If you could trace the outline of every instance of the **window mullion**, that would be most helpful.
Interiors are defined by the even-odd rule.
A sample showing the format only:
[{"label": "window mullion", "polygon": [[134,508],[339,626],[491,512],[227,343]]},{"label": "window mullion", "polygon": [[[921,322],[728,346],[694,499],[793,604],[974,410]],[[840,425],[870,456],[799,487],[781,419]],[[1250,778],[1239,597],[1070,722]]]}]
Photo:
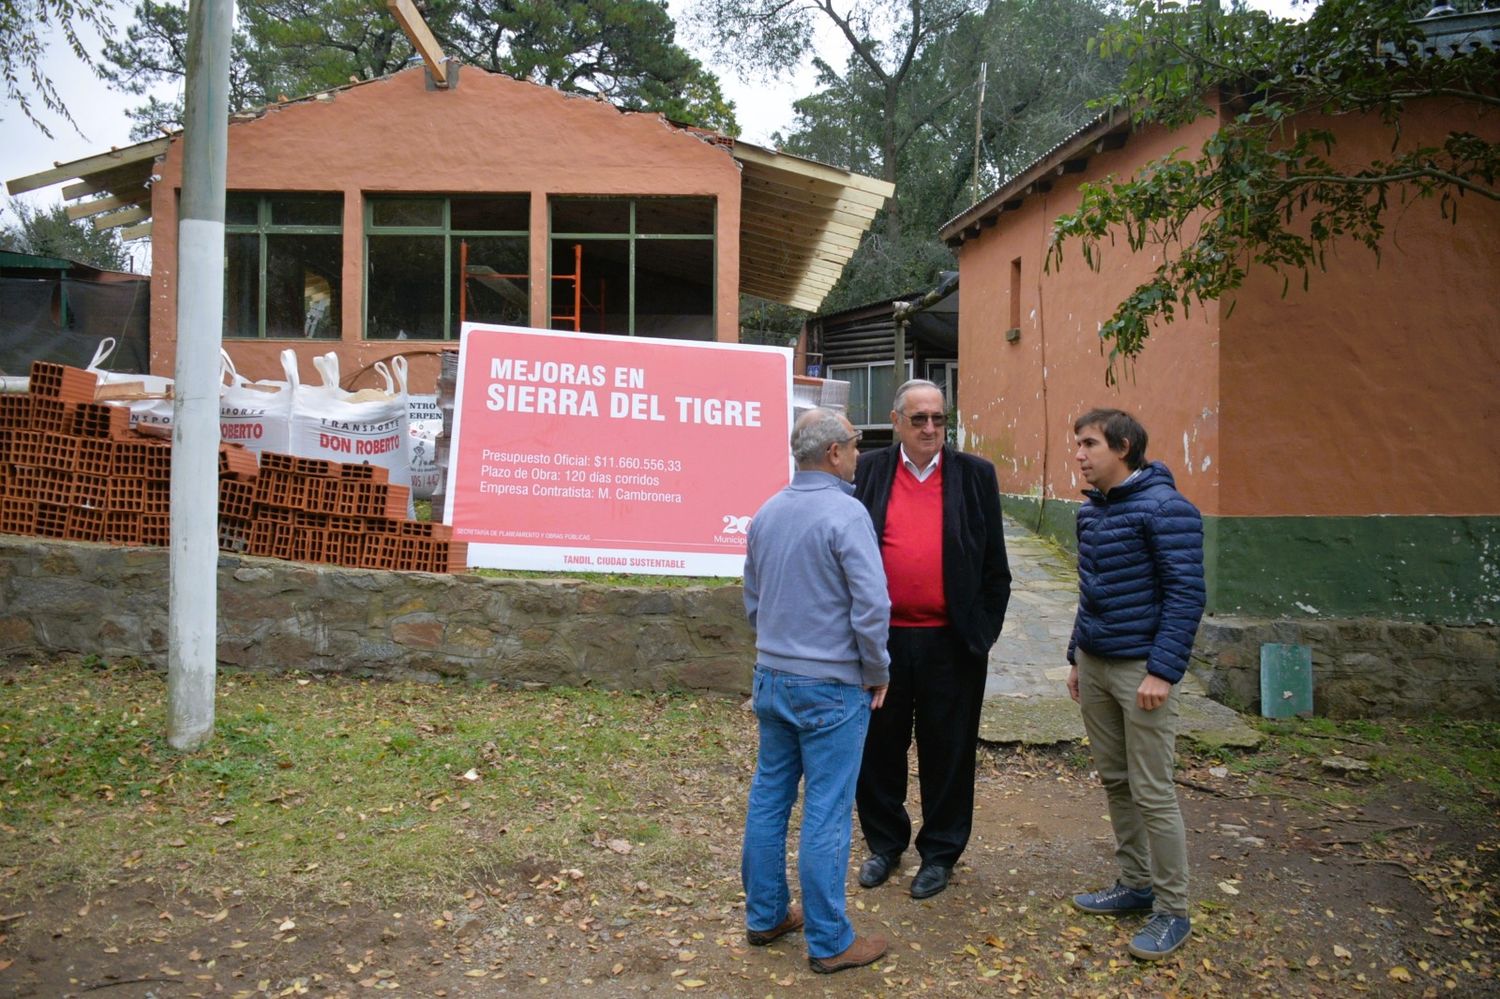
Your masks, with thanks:
[{"label": "window mullion", "polygon": [[266,258],[268,251],[266,236],[266,230],[270,217],[269,199],[261,194],[256,201],[257,268],[256,289],[256,307],[257,339],[266,339]]},{"label": "window mullion", "polygon": [[258,245],[257,308],[257,337],[262,340],[267,338],[266,310],[267,306],[267,258],[269,250],[267,234],[263,225],[257,227]]},{"label": "window mullion", "polygon": [[443,323],[439,339],[450,341],[453,337],[453,305],[452,301],[453,285],[452,241],[451,230],[451,198],[443,198],[441,220],[443,234]]},{"label": "window mullion", "polygon": [[627,331],[629,336],[635,336],[636,316],[636,200],[630,198],[628,216],[628,298]]}]

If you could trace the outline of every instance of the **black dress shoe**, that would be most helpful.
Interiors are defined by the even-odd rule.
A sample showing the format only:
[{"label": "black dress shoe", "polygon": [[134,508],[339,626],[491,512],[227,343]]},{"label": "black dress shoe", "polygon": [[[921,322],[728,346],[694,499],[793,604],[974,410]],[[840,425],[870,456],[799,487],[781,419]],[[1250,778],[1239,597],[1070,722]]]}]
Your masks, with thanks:
[{"label": "black dress shoe", "polygon": [[923,863],[911,883],[910,894],[914,899],[924,899],[940,893],[947,887],[951,868],[935,863]]},{"label": "black dress shoe", "polygon": [[868,889],[877,887],[887,881],[891,874],[896,868],[899,857],[889,857],[877,854],[870,857],[861,865],[858,874],[858,881],[861,886]]}]

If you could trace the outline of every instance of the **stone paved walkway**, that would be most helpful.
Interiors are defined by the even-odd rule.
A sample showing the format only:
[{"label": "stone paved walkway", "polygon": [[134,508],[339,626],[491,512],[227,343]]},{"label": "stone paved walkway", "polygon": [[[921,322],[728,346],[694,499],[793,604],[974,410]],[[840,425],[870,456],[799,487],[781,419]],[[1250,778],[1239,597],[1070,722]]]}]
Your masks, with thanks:
[{"label": "stone paved walkway", "polygon": [[[1085,737],[1078,709],[1068,695],[1066,650],[1073,622],[1077,596],[1076,563],[1069,553],[1042,539],[1007,516],[1005,534],[1013,579],[1012,593],[1003,632],[990,654],[980,737],[986,742],[1040,745],[1080,741]],[[1182,736],[1209,745],[1257,746],[1261,738],[1236,712],[1207,698],[1191,672],[1182,685]]]}]

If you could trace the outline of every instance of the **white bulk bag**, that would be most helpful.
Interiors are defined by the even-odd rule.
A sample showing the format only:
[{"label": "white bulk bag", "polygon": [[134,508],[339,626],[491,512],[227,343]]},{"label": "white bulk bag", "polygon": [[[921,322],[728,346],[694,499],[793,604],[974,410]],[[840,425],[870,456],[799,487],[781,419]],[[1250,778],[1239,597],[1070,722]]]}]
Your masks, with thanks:
[{"label": "white bulk bag", "polygon": [[387,390],[371,389],[350,393],[339,387],[338,355],[331,353],[312,359],[324,382],[319,386],[301,384],[295,364],[287,371],[292,390],[290,429],[290,451],[293,455],[352,464],[367,463],[388,469],[391,484],[410,487],[411,469],[407,454],[408,421],[406,393],[407,364],[404,358],[391,359],[397,376],[393,381],[388,371],[380,371],[387,382]]},{"label": "white bulk bag", "polygon": [[437,441],[443,431],[443,418],[436,394],[407,394],[409,423],[408,456],[411,468],[412,496],[417,499],[431,499],[438,486],[441,473],[436,460]]},{"label": "white bulk bag", "polygon": [[106,400],[116,405],[124,405],[130,409],[132,428],[169,436],[173,418],[173,380],[169,377],[123,372],[109,372],[100,367],[103,361],[113,353],[117,343],[114,337],[105,337],[100,343],[92,360],[86,369],[95,375],[99,386],[140,384],[142,399]]},{"label": "white bulk bag", "polygon": [[286,381],[261,380],[252,381],[239,374],[228,352],[221,349],[220,423],[222,440],[240,444],[257,455],[264,452],[289,453],[290,425],[293,392],[290,384],[296,369],[296,354],[289,348],[282,351],[281,358],[284,373],[290,372]]}]

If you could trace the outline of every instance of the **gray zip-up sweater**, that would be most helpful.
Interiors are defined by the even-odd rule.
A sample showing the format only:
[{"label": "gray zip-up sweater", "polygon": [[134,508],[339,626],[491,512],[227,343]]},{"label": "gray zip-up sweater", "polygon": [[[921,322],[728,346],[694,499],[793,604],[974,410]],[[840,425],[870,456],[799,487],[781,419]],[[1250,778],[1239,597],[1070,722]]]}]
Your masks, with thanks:
[{"label": "gray zip-up sweater", "polygon": [[867,511],[852,495],[852,487],[832,474],[820,471],[797,471],[791,483],[768,500],[751,520],[744,574],[744,600],[749,623],[757,630],[757,662],[771,669],[867,687],[889,683],[888,636],[890,605],[879,545]]}]

